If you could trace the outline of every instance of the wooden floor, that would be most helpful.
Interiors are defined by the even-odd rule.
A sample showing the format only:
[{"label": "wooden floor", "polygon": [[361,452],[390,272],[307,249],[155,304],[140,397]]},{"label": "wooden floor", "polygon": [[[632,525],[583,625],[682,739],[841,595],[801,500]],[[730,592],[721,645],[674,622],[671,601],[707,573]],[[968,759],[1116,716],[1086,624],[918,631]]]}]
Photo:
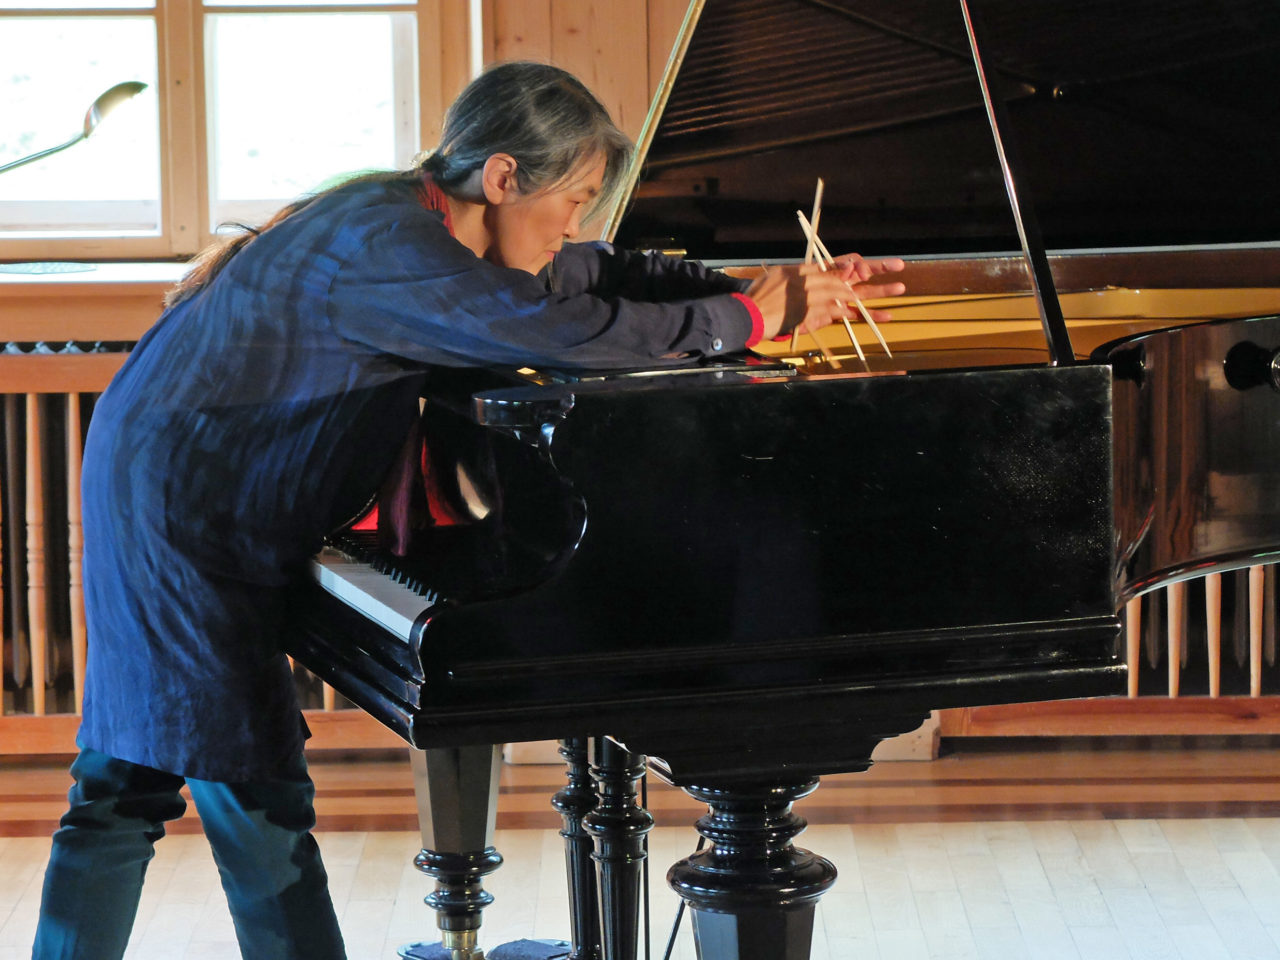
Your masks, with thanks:
[{"label": "wooden floor", "polygon": [[[923,960],[927,958],[999,960],[1228,960],[1280,960],[1280,751],[1274,738],[1111,740],[960,741],[935,762],[882,763],[865,774],[832,777],[796,809],[812,824],[799,842],[835,861],[841,877],[819,905],[814,960]],[[322,845],[350,957],[392,960],[397,943],[434,937],[433,920],[421,901],[431,884],[410,865],[419,845],[407,762],[397,755],[312,758]],[[489,946],[523,937],[560,937],[568,931],[562,852],[548,798],[564,780],[554,765],[505,768],[497,843],[507,863],[485,883],[498,900],[486,913],[483,942]],[[239,957],[214,866],[192,813],[160,845],[152,865],[129,957],[215,960]],[[0,759],[0,960],[28,958],[49,834],[61,812],[67,783],[64,760]],[[653,957],[661,958],[677,905],[661,878],[667,865],[692,850],[697,837],[688,825],[703,808],[668,787],[650,783],[649,803],[660,825],[651,835]],[[673,956],[694,960],[686,923]]]}]

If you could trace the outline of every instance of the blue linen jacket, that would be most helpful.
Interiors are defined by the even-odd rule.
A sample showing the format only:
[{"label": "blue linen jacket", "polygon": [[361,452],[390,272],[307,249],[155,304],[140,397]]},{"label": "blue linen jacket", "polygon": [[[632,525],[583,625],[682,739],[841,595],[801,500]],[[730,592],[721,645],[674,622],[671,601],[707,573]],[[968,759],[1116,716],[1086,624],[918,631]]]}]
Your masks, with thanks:
[{"label": "blue linen jacket", "polygon": [[366,503],[389,468],[417,414],[417,399],[432,365],[548,365],[563,368],[645,366],[673,353],[706,354],[741,349],[753,333],[749,310],[734,296],[745,284],[694,264],[618,251],[604,244],[568,244],[539,278],[480,260],[450,236],[441,214],[419,206],[412,185],[362,183],[326,195],[250,242],[196,295],[166,312],[140,342],[96,406],[86,442],[83,474],[84,578],[90,640],[80,744],[114,756],[184,776],[221,781],[260,780],[298,750],[307,734],[280,639],[289,614],[285,588],[330,531]]}]

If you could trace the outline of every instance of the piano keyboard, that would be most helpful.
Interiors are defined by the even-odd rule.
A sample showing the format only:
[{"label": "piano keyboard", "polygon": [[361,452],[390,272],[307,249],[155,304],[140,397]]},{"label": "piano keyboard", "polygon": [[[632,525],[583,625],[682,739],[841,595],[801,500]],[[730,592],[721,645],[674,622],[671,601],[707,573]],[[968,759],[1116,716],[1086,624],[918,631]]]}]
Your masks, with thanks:
[{"label": "piano keyboard", "polygon": [[327,546],[311,559],[311,573],[318,584],[328,592],[406,642],[414,642],[439,599],[437,594],[414,583],[406,581],[331,546]]}]

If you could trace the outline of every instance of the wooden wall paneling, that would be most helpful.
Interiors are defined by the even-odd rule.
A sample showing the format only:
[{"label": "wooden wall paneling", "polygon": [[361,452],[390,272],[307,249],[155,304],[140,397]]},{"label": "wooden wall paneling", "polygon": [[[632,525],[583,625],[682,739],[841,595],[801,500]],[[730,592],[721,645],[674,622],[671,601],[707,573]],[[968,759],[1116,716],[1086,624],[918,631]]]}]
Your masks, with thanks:
[{"label": "wooden wall paneling", "polygon": [[606,103],[619,126],[633,136],[638,133],[650,100],[660,80],[679,29],[689,7],[689,0],[631,0],[597,5],[586,0],[484,0],[485,63],[524,59],[553,63],[578,75]]},{"label": "wooden wall paneling", "polygon": [[593,91],[609,111],[616,125],[634,139],[639,133],[648,107],[649,73],[648,0],[612,0],[608,3],[598,3],[591,0],[551,0],[552,62],[575,74]]},{"label": "wooden wall paneling", "polygon": [[433,148],[438,143],[445,113],[449,105],[471,78],[470,47],[470,14],[467,0],[431,0],[420,7],[423,12],[418,19],[418,51],[423,61],[420,72],[420,144],[423,149]]},{"label": "wooden wall paneling", "polygon": [[541,62],[552,62],[552,13],[550,0],[490,0],[485,9],[486,35],[485,47],[487,63],[517,60],[531,60]]}]

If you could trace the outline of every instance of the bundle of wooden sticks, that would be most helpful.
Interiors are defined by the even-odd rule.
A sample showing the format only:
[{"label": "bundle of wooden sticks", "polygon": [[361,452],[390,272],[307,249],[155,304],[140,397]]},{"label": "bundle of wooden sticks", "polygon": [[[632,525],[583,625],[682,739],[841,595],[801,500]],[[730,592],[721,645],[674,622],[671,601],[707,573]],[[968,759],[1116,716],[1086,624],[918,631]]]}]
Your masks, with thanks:
[{"label": "bundle of wooden sticks", "polygon": [[[831,266],[835,266],[835,259],[822,241],[818,234],[824,185],[824,180],[820,177],[817,181],[811,219],[807,218],[801,209],[796,214],[807,240],[804,262],[808,264],[816,262],[824,273]],[[850,284],[849,289],[849,299],[860,313],[888,356],[892,356],[891,350],[866,307]],[[841,311],[841,318],[851,343],[865,367],[869,368],[865,354],[856,336],[847,312],[849,304],[836,302]],[[835,369],[840,369],[840,362],[822,342],[806,321],[806,328],[813,337],[827,362]],[[792,332],[791,348],[795,350],[800,329],[798,325]]]}]

